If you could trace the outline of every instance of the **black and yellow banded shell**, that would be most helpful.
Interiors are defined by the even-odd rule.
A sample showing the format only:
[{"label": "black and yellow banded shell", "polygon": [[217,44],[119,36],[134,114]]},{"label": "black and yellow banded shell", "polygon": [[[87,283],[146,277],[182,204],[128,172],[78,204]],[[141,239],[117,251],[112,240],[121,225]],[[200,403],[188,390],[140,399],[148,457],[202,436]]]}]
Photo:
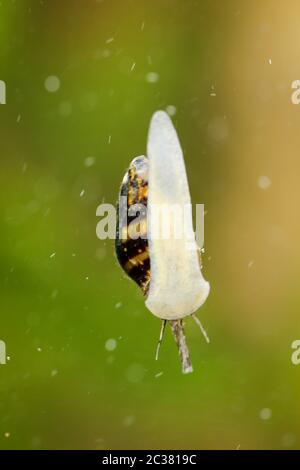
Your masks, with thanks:
[{"label": "black and yellow banded shell", "polygon": [[[141,156],[136,158],[131,162],[130,166],[123,179],[120,190],[120,194],[126,202],[123,212],[121,209],[120,198],[117,207],[117,216],[116,239],[115,245],[116,255],[120,265],[127,275],[137,283],[145,295],[147,295],[150,279],[150,261],[147,234],[147,223],[146,212],[141,209],[136,215],[129,215],[128,211],[133,205],[138,204],[147,209],[148,193],[148,158]],[[130,238],[129,229],[128,231],[129,224],[138,224],[137,230],[144,235],[135,239]]]}]

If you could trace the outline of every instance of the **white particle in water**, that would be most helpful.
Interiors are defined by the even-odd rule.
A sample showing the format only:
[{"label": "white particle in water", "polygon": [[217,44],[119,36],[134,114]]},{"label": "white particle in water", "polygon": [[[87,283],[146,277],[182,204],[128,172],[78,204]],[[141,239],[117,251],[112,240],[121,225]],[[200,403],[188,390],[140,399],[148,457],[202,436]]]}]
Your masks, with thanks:
[{"label": "white particle in water", "polygon": [[257,183],[259,188],[264,190],[268,189],[271,185],[271,181],[269,177],[267,176],[259,176]]},{"label": "white particle in water", "polygon": [[154,377],[157,378],[161,377],[163,374],[162,370],[161,372],[158,372],[157,375],[156,373]]},{"label": "white particle in water", "polygon": [[53,93],[59,90],[60,86],[60,81],[58,77],[53,75],[47,77],[44,84],[47,91],[51,93]]},{"label": "white particle in water", "polygon": [[105,343],[105,348],[107,351],[111,351],[115,350],[117,346],[117,341],[113,338],[108,339]]},{"label": "white particle in water", "polygon": [[159,79],[159,75],[155,72],[149,72],[146,76],[146,81],[149,83],[156,83]]},{"label": "white particle in water", "polygon": [[83,188],[80,193],[80,197],[81,197],[85,194],[85,190]]},{"label": "white particle in water", "polygon": [[20,113],[17,117],[17,123],[19,123],[21,119],[21,115]]},{"label": "white particle in water", "polygon": [[268,420],[272,417],[272,410],[269,408],[264,408],[262,409],[261,409],[259,413],[260,419],[265,420],[263,421]]},{"label": "white particle in water", "polygon": [[37,351],[40,352],[42,351],[42,348],[38,347],[37,346]]},{"label": "white particle in water", "polygon": [[174,116],[176,114],[177,110],[175,106],[173,105],[169,105],[166,107],[166,111],[169,115],[170,116]]},{"label": "white particle in water", "polygon": [[108,140],[108,144],[112,143],[111,142],[111,135],[109,135]]},{"label": "white particle in water", "polygon": [[4,435],[5,438],[9,438],[10,436],[10,432],[5,432]]},{"label": "white particle in water", "polygon": [[56,252],[53,252],[50,256],[50,258],[54,258],[56,254]]},{"label": "white particle in water", "polygon": [[51,372],[51,377],[53,377],[57,375],[58,374],[58,370],[57,369],[53,369]]},{"label": "white particle in water", "polygon": [[134,62],[131,67],[130,71],[132,72],[135,68],[136,63]]},{"label": "white particle in water", "polygon": [[95,159],[96,161],[95,157],[91,156],[87,157],[84,161],[85,168],[86,167],[88,168],[94,165],[95,163]]},{"label": "white particle in water", "polygon": [[106,40],[106,44],[108,44],[114,41],[114,39],[115,38],[111,37]]},{"label": "white particle in water", "polygon": [[254,262],[253,260],[250,260],[248,264],[248,267],[249,269],[253,266]]},{"label": "white particle in water", "polygon": [[270,65],[272,64],[272,60],[271,57],[268,61]]},{"label": "white particle in water", "polygon": [[122,302],[118,302],[115,304],[115,308],[118,309],[122,306]]}]

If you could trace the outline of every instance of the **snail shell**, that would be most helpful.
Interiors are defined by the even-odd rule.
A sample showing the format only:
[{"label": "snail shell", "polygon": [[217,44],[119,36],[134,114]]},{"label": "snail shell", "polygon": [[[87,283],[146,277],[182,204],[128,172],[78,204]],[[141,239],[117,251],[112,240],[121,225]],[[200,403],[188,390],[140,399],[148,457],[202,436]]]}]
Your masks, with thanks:
[{"label": "snail shell", "polygon": [[[205,301],[209,293],[209,283],[204,280],[200,267],[200,252],[195,240],[192,224],[192,216],[190,195],[182,151],[176,132],[168,115],[164,112],[158,111],[153,115],[150,125],[147,150],[149,159],[144,156],[140,156],[133,159],[124,177],[121,185],[117,217],[116,256],[121,266],[128,276],[138,284],[146,298],[146,307],[155,315],[163,320],[161,339],[166,321],[169,322],[177,343],[182,362],[183,372],[191,372],[192,368],[183,330],[182,319],[194,313]],[[186,231],[179,240],[174,235],[166,239],[155,236],[157,219],[152,208],[160,206],[170,210],[175,204],[180,207],[189,206],[189,212],[185,216]],[[138,218],[129,211],[134,207],[140,208]],[[138,238],[131,238],[131,229],[140,234]],[[121,200],[126,203],[121,211]]]}]

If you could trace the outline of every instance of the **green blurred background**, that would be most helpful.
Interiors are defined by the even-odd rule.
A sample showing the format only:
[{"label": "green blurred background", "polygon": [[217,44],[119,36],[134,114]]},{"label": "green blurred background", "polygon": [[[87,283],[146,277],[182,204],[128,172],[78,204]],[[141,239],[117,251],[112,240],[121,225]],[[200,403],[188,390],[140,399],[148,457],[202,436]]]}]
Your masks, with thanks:
[{"label": "green blurred background", "polygon": [[[123,449],[300,448],[300,368],[291,363],[291,341],[300,338],[299,291],[300,254],[298,204],[300,197],[299,178],[300,108],[291,103],[291,82],[300,78],[299,2],[195,0],[84,0],[1,0],[0,5],[0,78],[7,83],[7,104],[0,106],[0,207],[1,301],[0,339],[6,342],[9,361],[0,367],[0,448],[45,449]],[[199,314],[212,340],[207,346],[196,326],[189,320],[185,325],[195,373],[182,376],[175,344],[168,330],[158,363],[153,359],[161,323],[147,311],[140,290],[123,276],[114,256],[114,242],[96,239],[96,207],[102,202],[115,202],[123,175],[132,157],[145,152],[148,124],[154,110],[169,108],[183,145],[193,201],[206,204],[204,276],[211,284],[211,294]],[[108,339],[116,340],[116,349],[107,351]],[[51,85],[58,90],[49,93]]]}]

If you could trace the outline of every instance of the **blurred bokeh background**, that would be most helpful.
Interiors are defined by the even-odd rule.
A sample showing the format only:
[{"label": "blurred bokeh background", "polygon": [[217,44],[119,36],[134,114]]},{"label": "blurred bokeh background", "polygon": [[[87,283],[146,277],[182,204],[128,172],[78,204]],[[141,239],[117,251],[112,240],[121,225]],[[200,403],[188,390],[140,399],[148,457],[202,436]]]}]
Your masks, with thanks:
[{"label": "blurred bokeh background", "polygon": [[[0,448],[45,449],[127,449],[300,448],[300,367],[291,363],[291,341],[300,338],[300,254],[298,208],[300,197],[300,106],[291,104],[291,82],[300,78],[300,57],[299,2],[216,0],[84,0],[1,0],[0,5],[0,78],[7,84],[7,105],[0,105],[0,143],[1,161],[0,184],[0,271],[0,339],[7,343],[7,365],[0,365]],[[175,344],[168,330],[158,363],[153,359],[161,323],[147,311],[139,289],[123,276],[114,256],[114,242],[96,239],[96,207],[102,202],[115,202],[123,175],[132,157],[145,152],[147,131],[152,112],[165,108],[171,114],[183,145],[193,201],[206,204],[204,275],[211,284],[211,294],[199,314],[212,340],[207,346],[194,323],[186,321],[186,331],[195,373],[182,376]]]}]

